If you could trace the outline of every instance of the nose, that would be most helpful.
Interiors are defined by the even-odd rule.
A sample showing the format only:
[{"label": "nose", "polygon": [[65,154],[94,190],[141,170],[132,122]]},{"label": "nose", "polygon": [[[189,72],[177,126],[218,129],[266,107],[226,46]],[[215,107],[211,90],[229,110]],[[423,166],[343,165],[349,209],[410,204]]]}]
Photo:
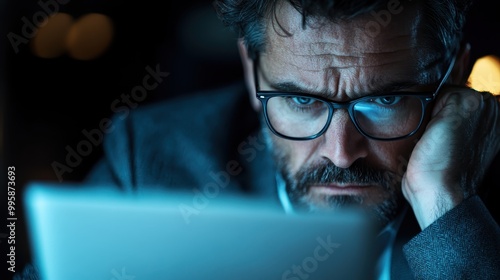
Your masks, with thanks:
[{"label": "nose", "polygon": [[351,120],[347,111],[345,110],[336,110],[332,116],[332,120],[327,130],[324,135],[322,135],[323,140],[320,145],[320,150],[321,156],[330,159],[337,167],[344,168],[350,167],[355,161],[368,155],[368,139],[361,134],[356,128],[354,124]]}]

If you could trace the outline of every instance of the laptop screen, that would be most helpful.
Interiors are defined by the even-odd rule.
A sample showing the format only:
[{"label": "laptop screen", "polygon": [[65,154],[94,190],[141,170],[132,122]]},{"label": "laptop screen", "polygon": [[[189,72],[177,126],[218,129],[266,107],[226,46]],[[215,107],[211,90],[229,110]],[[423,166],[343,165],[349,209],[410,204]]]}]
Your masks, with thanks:
[{"label": "laptop screen", "polygon": [[190,194],[179,192],[156,192],[127,195],[107,187],[92,187],[41,182],[30,183],[24,194],[29,233],[34,259],[43,279],[51,280],[74,279],[137,279],[223,279],[373,279],[375,227],[363,214],[353,211],[344,211],[328,215],[288,214],[264,201],[236,196],[219,196],[205,202],[204,207]]}]

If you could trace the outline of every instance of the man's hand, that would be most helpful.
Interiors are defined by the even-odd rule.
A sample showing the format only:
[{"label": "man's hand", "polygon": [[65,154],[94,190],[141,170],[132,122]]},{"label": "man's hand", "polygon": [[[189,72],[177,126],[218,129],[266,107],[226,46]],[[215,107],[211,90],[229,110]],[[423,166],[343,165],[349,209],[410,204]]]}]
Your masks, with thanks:
[{"label": "man's hand", "polygon": [[467,198],[475,194],[482,180],[487,169],[500,149],[500,119],[499,104],[496,98],[492,94],[461,87],[449,87],[443,89],[434,106],[431,119],[427,126],[425,131],[411,154],[406,172],[403,177],[402,186],[403,194],[412,207],[421,228],[423,229]]}]

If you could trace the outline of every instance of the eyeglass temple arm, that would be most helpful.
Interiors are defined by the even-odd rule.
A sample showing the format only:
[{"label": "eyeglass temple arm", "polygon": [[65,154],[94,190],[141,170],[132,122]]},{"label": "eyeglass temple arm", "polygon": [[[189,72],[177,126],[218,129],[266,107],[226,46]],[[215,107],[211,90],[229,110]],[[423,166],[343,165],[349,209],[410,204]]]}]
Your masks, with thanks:
[{"label": "eyeglass temple arm", "polygon": [[449,77],[454,67],[455,62],[456,58],[456,56],[453,56],[449,66],[446,73],[445,74],[438,87],[434,93],[433,95],[434,99],[440,91],[443,85],[445,84]]}]

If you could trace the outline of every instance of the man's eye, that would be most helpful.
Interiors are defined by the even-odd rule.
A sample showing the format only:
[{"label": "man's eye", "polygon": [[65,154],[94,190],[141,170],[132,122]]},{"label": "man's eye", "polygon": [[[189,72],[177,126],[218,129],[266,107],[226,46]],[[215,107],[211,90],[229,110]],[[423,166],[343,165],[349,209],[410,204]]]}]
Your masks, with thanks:
[{"label": "man's eye", "polygon": [[292,100],[296,103],[300,105],[310,105],[314,103],[315,101],[315,99],[304,97],[293,97]]},{"label": "man's eye", "polygon": [[382,105],[394,105],[400,102],[402,98],[401,96],[387,96],[385,97],[375,98],[371,100]]}]

